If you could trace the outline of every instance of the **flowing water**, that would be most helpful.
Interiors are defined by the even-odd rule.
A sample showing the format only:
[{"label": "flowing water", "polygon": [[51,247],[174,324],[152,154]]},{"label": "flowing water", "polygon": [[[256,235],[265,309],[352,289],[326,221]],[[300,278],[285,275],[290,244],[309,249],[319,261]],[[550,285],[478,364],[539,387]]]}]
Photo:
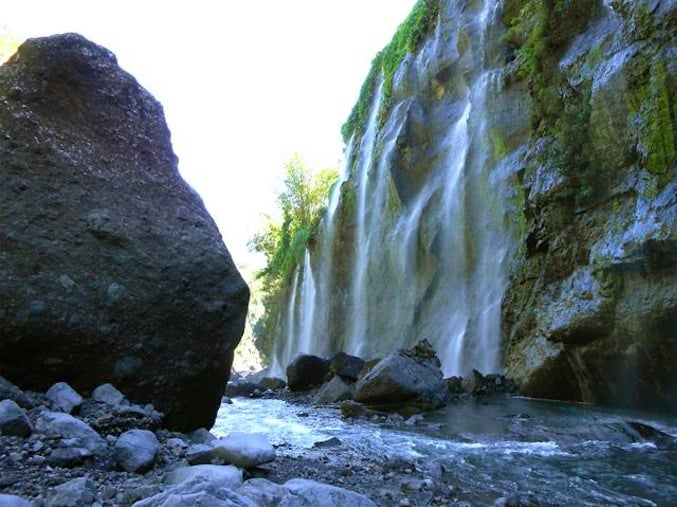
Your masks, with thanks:
[{"label": "flowing water", "polygon": [[[455,496],[476,505],[490,505],[496,498],[516,492],[532,492],[542,505],[571,506],[677,506],[677,417],[517,398],[497,398],[486,404],[476,400],[459,403],[425,415],[416,425],[342,419],[336,407],[306,407],[269,399],[235,399],[232,405],[223,404],[212,432],[221,437],[234,428],[245,428],[249,432],[263,432],[278,446],[278,454],[293,456],[308,455],[314,443],[335,436],[343,443],[327,452],[369,456],[377,463],[402,458],[418,464],[439,464],[444,471],[440,479],[447,484],[457,486]],[[660,431],[648,432],[638,422]]]}]

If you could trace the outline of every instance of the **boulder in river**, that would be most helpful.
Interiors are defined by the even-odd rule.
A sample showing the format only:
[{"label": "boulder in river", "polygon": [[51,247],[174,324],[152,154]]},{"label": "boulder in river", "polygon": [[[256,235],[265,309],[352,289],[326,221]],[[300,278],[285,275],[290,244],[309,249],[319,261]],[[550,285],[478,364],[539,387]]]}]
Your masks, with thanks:
[{"label": "boulder in river", "polygon": [[429,351],[429,345],[418,344],[410,350],[398,350],[380,361],[363,377],[358,381],[355,387],[355,400],[382,409],[395,408],[403,404],[410,405],[414,404],[426,409],[438,407],[442,405],[446,396],[447,389],[437,357]]},{"label": "boulder in river", "polygon": [[314,400],[315,404],[321,405],[324,404],[337,403],[346,400],[351,400],[353,397],[353,388],[350,384],[349,386],[341,377],[334,375],[331,380],[323,385],[317,394]]},{"label": "boulder in river", "polygon": [[329,370],[327,361],[325,359],[312,355],[303,354],[298,356],[288,365],[286,370],[288,387],[292,391],[303,391],[308,390],[319,385],[324,381]]},{"label": "boulder in river", "polygon": [[27,40],[0,70],[0,265],[0,372],[23,389],[44,391],[57,381],[65,381],[82,394],[110,381],[136,403],[152,403],[166,414],[165,425],[183,431],[213,425],[244,324],[250,294],[201,199],[180,177],[162,107],[134,78],[119,67],[112,52],[74,33]]},{"label": "boulder in river", "polygon": [[365,365],[365,361],[359,357],[350,355],[344,352],[339,352],[330,359],[329,366],[330,372],[346,380],[352,381],[356,381]]}]

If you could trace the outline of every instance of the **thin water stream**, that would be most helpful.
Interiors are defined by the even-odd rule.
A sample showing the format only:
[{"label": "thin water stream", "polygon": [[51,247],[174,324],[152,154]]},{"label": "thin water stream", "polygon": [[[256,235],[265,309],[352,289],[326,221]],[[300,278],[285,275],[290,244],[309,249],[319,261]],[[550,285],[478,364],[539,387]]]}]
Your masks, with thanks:
[{"label": "thin water stream", "polygon": [[474,400],[459,403],[425,415],[415,424],[383,420],[344,420],[336,407],[310,407],[273,399],[235,399],[233,405],[222,405],[213,432],[218,435],[227,434],[232,427],[265,433],[278,448],[278,455],[297,457],[318,453],[313,444],[331,437],[340,438],[341,445],[328,451],[333,455],[347,453],[356,456],[367,456],[380,463],[400,458],[428,466],[438,465],[443,472],[440,480],[457,488],[457,497],[474,505],[490,505],[498,497],[517,492],[532,492],[540,505],[615,506],[677,506],[677,417],[664,415],[518,398],[496,398],[487,403]]}]

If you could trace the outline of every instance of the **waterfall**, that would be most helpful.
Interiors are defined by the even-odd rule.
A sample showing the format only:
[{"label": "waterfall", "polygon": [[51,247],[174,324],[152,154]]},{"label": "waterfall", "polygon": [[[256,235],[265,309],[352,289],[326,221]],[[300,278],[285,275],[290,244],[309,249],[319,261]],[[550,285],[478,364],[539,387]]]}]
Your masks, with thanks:
[{"label": "waterfall", "polygon": [[305,249],[304,253],[303,276],[301,291],[300,317],[299,328],[297,332],[299,337],[299,342],[296,348],[298,352],[305,353],[314,353],[313,335],[316,305],[316,287],[311,263],[309,250]]},{"label": "waterfall", "polygon": [[370,114],[357,155],[357,167],[356,171],[357,187],[356,229],[354,247],[353,269],[351,275],[351,302],[348,317],[350,323],[347,338],[343,348],[350,353],[360,356],[366,338],[368,311],[366,297],[367,286],[365,278],[370,254],[368,246],[367,227],[367,198],[370,175],[374,162],[374,153],[377,130],[377,125],[382,98],[384,80],[380,79],[376,88]]},{"label": "waterfall", "polygon": [[[301,279],[296,272],[284,319],[287,324],[284,348],[276,361],[283,365],[300,351],[326,356],[342,351],[368,358],[384,356],[396,349],[427,338],[436,348],[445,375],[465,375],[474,367],[486,373],[500,371],[500,332],[501,303],[506,284],[502,263],[508,249],[507,234],[502,231],[503,208],[498,195],[503,182],[491,176],[496,163],[490,141],[492,131],[488,120],[492,93],[498,93],[502,84],[501,64],[489,57],[490,40],[497,40],[497,0],[487,0],[477,9],[469,9],[457,1],[445,4],[445,23],[455,23],[456,34],[471,34],[465,58],[457,53],[458,39],[451,38],[439,25],[417,54],[408,60],[394,80],[408,80],[413,94],[401,96],[390,105],[388,115],[382,116],[384,85],[382,76],[377,82],[361,139],[352,138],[346,147],[343,174],[331,195],[317,241],[304,255]],[[451,60],[459,73],[453,92],[444,90],[440,106],[416,88]],[[423,121],[435,115],[437,106],[441,109],[434,137],[423,143],[411,141],[412,132],[430,127]],[[418,165],[424,167],[425,177],[417,180]]]},{"label": "waterfall", "polygon": [[349,162],[352,158],[352,152],[354,144],[354,137],[347,143],[338,180],[333,186],[330,192],[326,214],[321,226],[318,266],[316,282],[316,303],[313,320],[313,331],[316,335],[316,341],[319,345],[318,351],[322,356],[330,352],[330,345],[326,337],[330,336],[330,313],[333,278],[333,273],[335,249],[335,237],[337,226],[337,212],[339,206],[342,186],[349,179]]}]

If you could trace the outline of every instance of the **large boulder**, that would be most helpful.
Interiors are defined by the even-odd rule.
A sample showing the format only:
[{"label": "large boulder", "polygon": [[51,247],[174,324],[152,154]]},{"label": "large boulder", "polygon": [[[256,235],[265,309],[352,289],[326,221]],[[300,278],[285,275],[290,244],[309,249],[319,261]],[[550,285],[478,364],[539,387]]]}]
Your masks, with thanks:
[{"label": "large boulder", "polygon": [[337,375],[346,380],[353,381],[357,380],[361,372],[365,365],[365,361],[358,357],[350,355],[344,352],[339,352],[330,359],[329,365],[329,369],[333,374]]},{"label": "large boulder", "polygon": [[322,384],[328,372],[328,362],[324,359],[313,355],[301,354],[294,359],[286,368],[287,381],[289,389],[296,392],[305,391]]},{"label": "large boulder", "polygon": [[356,383],[354,396],[356,401],[385,409],[396,408],[403,404],[413,404],[425,409],[438,407],[442,405],[446,396],[446,384],[443,378],[439,360],[428,342],[424,340],[410,350],[399,350],[382,359],[366,374]]},{"label": "large boulder", "polygon": [[23,389],[44,391],[57,381],[65,381],[83,394],[105,382],[111,382],[136,403],[152,403],[167,415],[166,425],[181,430],[212,426],[230,370],[234,350],[243,332],[249,293],[200,197],[180,178],[161,104],[118,66],[114,54],[74,33],[28,40],[0,70],[0,314],[0,372]]}]

